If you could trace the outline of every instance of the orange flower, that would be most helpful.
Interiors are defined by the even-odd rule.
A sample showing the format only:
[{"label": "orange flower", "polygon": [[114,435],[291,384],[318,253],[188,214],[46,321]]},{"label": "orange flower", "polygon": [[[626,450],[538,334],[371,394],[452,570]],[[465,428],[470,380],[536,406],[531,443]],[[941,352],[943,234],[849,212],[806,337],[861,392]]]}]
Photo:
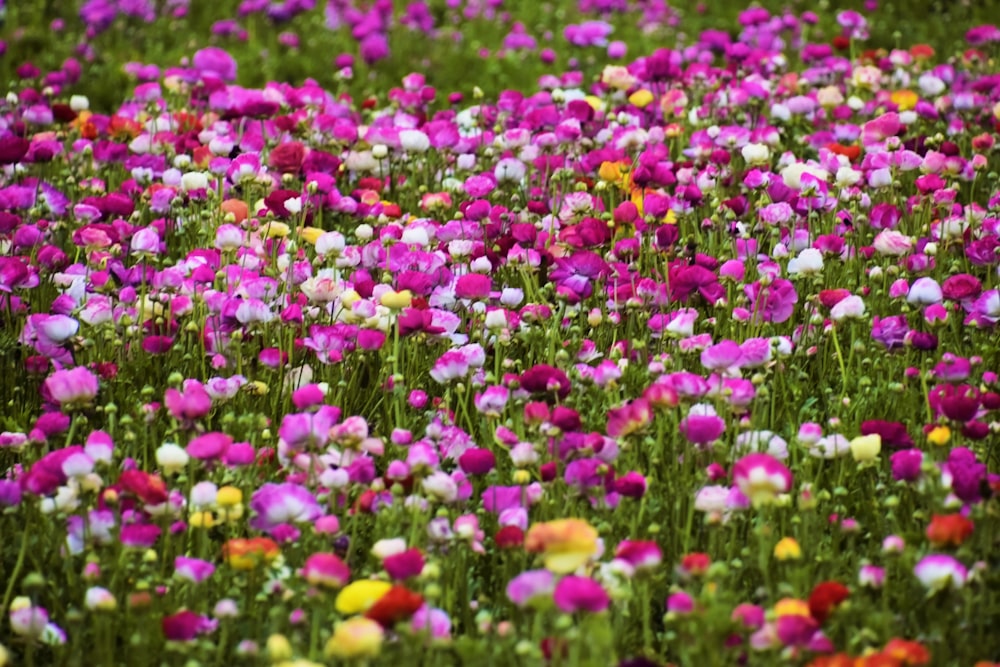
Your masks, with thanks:
[{"label": "orange flower", "polygon": [[912,110],[916,105],[919,100],[918,94],[908,90],[896,90],[891,95],[891,101],[896,104],[900,111],[905,111]]},{"label": "orange flower", "polygon": [[223,545],[223,556],[227,563],[235,569],[244,570],[252,570],[260,564],[273,561],[280,554],[280,549],[276,542],[268,538],[260,537],[253,538],[232,538]]},{"label": "orange flower", "polygon": [[861,152],[861,147],[856,145],[845,145],[838,143],[830,143],[825,146],[825,148],[835,154],[845,156],[852,162],[856,161],[860,156]]},{"label": "orange flower", "polygon": [[616,184],[623,190],[628,190],[630,186],[630,179],[631,163],[626,160],[621,160],[616,162],[606,161],[601,163],[598,173],[599,178],[607,182]]},{"label": "orange flower", "polygon": [[879,652],[858,658],[855,662],[855,667],[902,667],[903,663],[899,658],[883,652]]},{"label": "orange flower", "polygon": [[898,658],[903,664],[913,666],[930,664],[930,654],[926,647],[916,641],[912,641],[899,638],[894,638],[887,643],[883,651],[884,653]]},{"label": "orange flower", "polygon": [[843,653],[839,653],[828,656],[821,656],[808,663],[807,667],[853,667],[856,661],[849,655]]},{"label": "orange flower", "polygon": [[952,546],[958,547],[973,533],[974,525],[972,521],[959,514],[940,515],[934,514],[927,528],[926,534],[930,542],[936,547]]}]

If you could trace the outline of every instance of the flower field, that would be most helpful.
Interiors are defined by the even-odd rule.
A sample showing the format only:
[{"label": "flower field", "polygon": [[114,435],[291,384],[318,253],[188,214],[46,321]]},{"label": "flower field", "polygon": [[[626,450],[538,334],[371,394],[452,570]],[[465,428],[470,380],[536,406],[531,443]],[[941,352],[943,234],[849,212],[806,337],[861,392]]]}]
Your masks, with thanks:
[{"label": "flower field", "polygon": [[981,7],[858,4],[854,9],[633,1],[375,0],[100,0],[0,3],[0,171],[0,665],[97,665],[514,665],[576,667],[771,665],[857,667],[1000,665],[1000,75],[996,74],[1000,28],[987,24]]}]

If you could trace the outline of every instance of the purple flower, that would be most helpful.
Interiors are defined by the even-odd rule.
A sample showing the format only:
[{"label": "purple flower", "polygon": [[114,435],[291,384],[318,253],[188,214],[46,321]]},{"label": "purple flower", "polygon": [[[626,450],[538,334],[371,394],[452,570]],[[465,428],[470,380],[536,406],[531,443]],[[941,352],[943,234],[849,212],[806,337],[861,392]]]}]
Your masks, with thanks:
[{"label": "purple flower", "polygon": [[311,522],[323,515],[323,511],[316,499],[306,488],[293,483],[274,484],[270,483],[264,485],[253,494],[249,506],[256,514],[250,521],[251,528],[265,532],[269,532],[284,524],[292,522]]},{"label": "purple flower", "polygon": [[881,343],[888,349],[895,349],[903,346],[906,334],[909,330],[905,314],[883,318],[877,316],[873,317],[872,331],[871,335],[874,340]]}]

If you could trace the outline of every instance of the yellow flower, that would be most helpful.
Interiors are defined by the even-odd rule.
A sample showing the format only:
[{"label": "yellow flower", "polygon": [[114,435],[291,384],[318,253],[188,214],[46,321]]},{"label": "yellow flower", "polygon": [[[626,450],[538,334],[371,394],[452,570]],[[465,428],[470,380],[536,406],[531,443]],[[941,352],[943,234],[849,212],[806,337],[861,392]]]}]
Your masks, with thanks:
[{"label": "yellow flower", "polygon": [[785,537],[778,542],[774,548],[773,554],[775,558],[781,561],[794,560],[799,560],[802,556],[801,547],[795,539],[790,537]]},{"label": "yellow flower", "polygon": [[909,90],[900,90],[892,92],[890,100],[898,107],[899,111],[905,111],[912,110],[916,105],[919,99],[917,94]]},{"label": "yellow flower", "polygon": [[242,492],[239,488],[232,486],[224,486],[217,490],[216,502],[219,507],[232,507],[241,504],[243,500],[243,496]]},{"label": "yellow flower", "polygon": [[378,622],[364,617],[357,616],[336,625],[332,636],[326,645],[324,653],[329,658],[351,659],[356,658],[370,658],[378,656],[383,641],[384,631]]},{"label": "yellow flower", "polygon": [[335,607],[338,612],[345,615],[362,613],[366,611],[380,599],[392,586],[389,582],[376,580],[359,580],[351,583],[340,591],[335,601]]},{"label": "yellow flower", "polygon": [[324,234],[324,230],[314,227],[301,227],[298,231],[300,237],[310,244],[314,245],[322,234]]},{"label": "yellow flower", "polygon": [[613,162],[609,161],[602,162],[598,172],[599,178],[606,182],[615,184],[623,190],[627,190],[630,186],[630,179],[631,163],[626,160]]},{"label": "yellow flower", "polygon": [[189,517],[189,525],[194,528],[212,528],[216,523],[214,515],[210,512],[206,511],[192,513]]},{"label": "yellow flower", "polygon": [[267,638],[266,647],[266,651],[271,661],[275,662],[291,660],[293,654],[293,650],[288,638],[281,634],[272,634]]},{"label": "yellow flower", "polygon": [[950,441],[951,433],[950,428],[944,425],[940,425],[933,428],[927,435],[928,442],[937,446],[944,446]]},{"label": "yellow flower", "polygon": [[850,450],[855,461],[862,462],[872,461],[878,457],[881,450],[881,436],[878,434],[872,434],[855,437],[850,443]]},{"label": "yellow flower", "polygon": [[811,614],[809,608],[808,602],[799,599],[789,598],[784,598],[776,603],[773,610],[776,617],[797,616],[809,617]]},{"label": "yellow flower", "polygon": [[388,291],[382,294],[380,301],[381,305],[394,310],[401,310],[410,306],[412,302],[412,294],[410,290],[403,290],[398,292],[394,291]]},{"label": "yellow flower", "polygon": [[290,228],[287,224],[275,221],[271,221],[265,225],[264,231],[267,238],[284,238],[288,236],[290,232]]},{"label": "yellow flower", "polygon": [[605,106],[603,101],[599,97],[592,95],[588,95],[590,96],[585,97],[585,101],[596,111],[603,111]]},{"label": "yellow flower", "polygon": [[544,566],[551,571],[558,574],[566,574],[572,572],[587,562],[598,550],[598,532],[583,519],[569,518],[534,524],[529,530],[525,538],[525,547],[528,552],[542,553]]},{"label": "yellow flower", "polygon": [[640,89],[630,95],[628,99],[631,104],[639,108],[644,108],[654,101],[654,95],[648,90],[644,89]]}]

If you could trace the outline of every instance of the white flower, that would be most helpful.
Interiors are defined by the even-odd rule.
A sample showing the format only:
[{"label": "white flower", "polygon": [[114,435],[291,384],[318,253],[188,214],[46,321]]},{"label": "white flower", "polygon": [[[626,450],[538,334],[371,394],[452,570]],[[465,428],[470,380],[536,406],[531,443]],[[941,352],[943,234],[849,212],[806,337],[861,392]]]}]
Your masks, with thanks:
[{"label": "white flower", "polygon": [[864,302],[860,296],[852,295],[843,299],[832,307],[830,313],[831,319],[835,322],[840,322],[846,319],[857,319],[862,317],[865,313],[866,308]]},{"label": "white flower", "polygon": [[206,190],[208,187],[208,178],[205,173],[196,171],[185,172],[181,178],[181,187],[184,192],[188,192],[194,190]]},{"label": "white flower", "polygon": [[757,143],[751,143],[742,147],[741,152],[743,158],[749,166],[754,166],[768,164],[770,160],[770,149],[765,144]]},{"label": "white flower", "polygon": [[814,248],[806,248],[800,252],[797,257],[789,261],[788,266],[788,272],[792,275],[812,275],[821,273],[824,265],[821,251]]},{"label": "white flower", "polygon": [[431,146],[429,137],[423,131],[414,129],[407,129],[399,131],[399,138],[401,146],[405,151],[419,153],[426,152]]}]

